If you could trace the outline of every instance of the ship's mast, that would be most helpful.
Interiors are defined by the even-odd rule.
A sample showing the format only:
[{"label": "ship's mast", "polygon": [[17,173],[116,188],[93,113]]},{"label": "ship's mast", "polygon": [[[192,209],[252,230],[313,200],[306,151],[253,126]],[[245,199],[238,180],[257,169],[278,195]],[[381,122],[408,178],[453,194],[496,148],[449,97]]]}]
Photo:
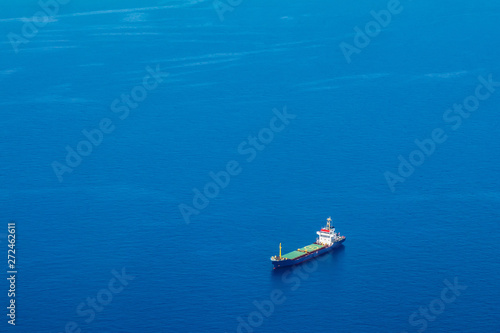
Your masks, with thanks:
[{"label": "ship's mast", "polygon": [[327,219],[327,229],[330,230],[331,228],[331,220],[332,222],[331,217],[330,217],[328,218]]},{"label": "ship's mast", "polygon": [[279,253],[279,257],[281,260],[281,251],[282,247],[281,246],[281,242],[280,245],[279,250],[280,248]]}]

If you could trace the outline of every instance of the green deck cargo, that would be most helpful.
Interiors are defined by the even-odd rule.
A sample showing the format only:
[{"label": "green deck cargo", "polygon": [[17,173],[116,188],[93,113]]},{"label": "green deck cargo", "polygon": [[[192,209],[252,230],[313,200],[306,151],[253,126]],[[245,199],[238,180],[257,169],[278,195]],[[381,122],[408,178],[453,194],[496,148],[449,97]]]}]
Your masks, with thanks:
[{"label": "green deck cargo", "polygon": [[295,251],[293,251],[282,256],[282,258],[290,259],[292,260],[297,258],[301,256],[319,249],[324,247],[323,245],[315,244],[311,244],[306,246]]}]

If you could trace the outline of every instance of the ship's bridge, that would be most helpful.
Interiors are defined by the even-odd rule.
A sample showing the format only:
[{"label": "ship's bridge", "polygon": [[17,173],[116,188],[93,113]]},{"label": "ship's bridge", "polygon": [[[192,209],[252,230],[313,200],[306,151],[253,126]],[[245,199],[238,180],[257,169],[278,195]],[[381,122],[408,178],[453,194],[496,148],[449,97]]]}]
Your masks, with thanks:
[{"label": "ship's bridge", "polygon": [[317,233],[318,236],[317,243],[330,246],[334,243],[335,239],[335,227],[331,225],[332,219],[331,221],[331,217],[330,216],[327,220],[327,225],[319,231]]}]

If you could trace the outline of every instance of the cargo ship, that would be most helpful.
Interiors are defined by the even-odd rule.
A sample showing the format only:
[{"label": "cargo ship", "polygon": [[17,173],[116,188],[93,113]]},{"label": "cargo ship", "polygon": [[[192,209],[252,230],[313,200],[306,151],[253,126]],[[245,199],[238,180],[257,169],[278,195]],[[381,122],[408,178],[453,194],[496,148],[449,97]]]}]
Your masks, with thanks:
[{"label": "cargo ship", "polygon": [[345,236],[341,236],[340,233],[335,234],[335,227],[331,225],[332,221],[330,217],[327,220],[327,225],[319,231],[317,231],[318,238],[317,238],[315,243],[311,244],[288,253],[282,256],[281,253],[281,242],[279,249],[279,255],[270,257],[274,269],[298,264],[328,252],[340,246],[345,240]]}]

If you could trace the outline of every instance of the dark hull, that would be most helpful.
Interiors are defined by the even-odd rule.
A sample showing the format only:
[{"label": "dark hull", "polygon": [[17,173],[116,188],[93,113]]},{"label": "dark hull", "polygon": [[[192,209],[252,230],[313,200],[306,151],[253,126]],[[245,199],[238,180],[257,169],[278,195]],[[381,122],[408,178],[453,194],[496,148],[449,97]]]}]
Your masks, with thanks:
[{"label": "dark hull", "polygon": [[339,247],[345,240],[345,238],[331,245],[330,247],[322,248],[316,251],[311,252],[305,255],[292,260],[290,260],[272,261],[274,268],[273,266],[274,269],[284,267],[295,265],[306,261],[331,251]]}]

